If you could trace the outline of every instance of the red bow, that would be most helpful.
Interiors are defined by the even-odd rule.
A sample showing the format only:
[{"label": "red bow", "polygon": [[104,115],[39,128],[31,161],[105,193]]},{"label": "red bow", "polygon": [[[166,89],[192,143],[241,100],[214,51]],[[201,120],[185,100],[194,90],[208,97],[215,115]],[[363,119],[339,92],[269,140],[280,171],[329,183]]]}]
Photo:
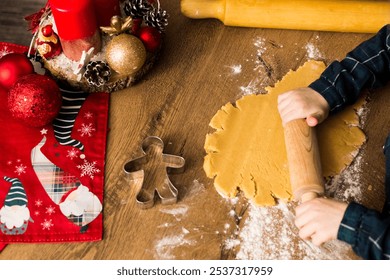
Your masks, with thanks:
[{"label": "red bow", "polygon": [[47,14],[47,13],[50,9],[49,3],[47,1],[46,5],[37,12],[33,14],[29,15],[23,18],[28,22],[28,30],[29,30],[34,34],[36,33],[39,27],[39,25],[43,16]]}]

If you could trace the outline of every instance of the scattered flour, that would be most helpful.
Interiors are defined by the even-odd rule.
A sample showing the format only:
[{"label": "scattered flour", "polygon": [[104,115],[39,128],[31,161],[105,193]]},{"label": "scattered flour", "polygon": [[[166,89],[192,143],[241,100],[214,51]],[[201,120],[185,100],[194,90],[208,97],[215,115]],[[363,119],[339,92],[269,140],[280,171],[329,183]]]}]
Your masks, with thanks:
[{"label": "scattered flour", "polygon": [[324,57],[323,55],[317,47],[312,43],[308,43],[305,47],[307,52],[307,57],[310,59],[318,60],[319,59],[323,59]]},{"label": "scattered flour", "polygon": [[230,70],[231,68],[231,74],[234,75],[240,74],[242,71],[242,65],[233,65],[231,66],[227,66]]},{"label": "scattered flour", "polygon": [[[276,44],[261,37],[256,37],[253,42],[253,46],[255,47],[255,54],[250,57],[252,58],[245,61],[252,61],[254,65],[253,68],[254,74],[254,78],[246,85],[240,86],[240,90],[241,94],[244,95],[263,93],[265,86],[266,86],[273,82],[271,72],[272,74],[272,68],[263,57],[267,50],[267,46],[271,45],[278,48],[283,48],[283,46]],[[314,42],[308,42],[305,47],[306,51],[306,55],[308,59],[320,60],[324,59],[324,55],[318,48],[315,43],[319,40],[319,36],[314,37]],[[232,71],[228,75],[236,75],[241,74],[243,70],[243,66],[240,64],[230,66],[226,66]]]},{"label": "scattered flour", "polygon": [[156,241],[155,246],[155,259],[162,259],[164,260],[175,259],[175,254],[174,256],[173,251],[176,247],[185,245],[192,246],[196,243],[195,242],[190,240],[188,240],[184,237],[190,232],[184,228],[183,228],[181,234],[168,236]]},{"label": "scattered flour", "polygon": [[240,241],[239,239],[234,239],[235,238],[231,239],[228,239],[226,240],[224,246],[225,244],[225,249],[230,250],[234,248],[235,247],[239,246],[241,242]]},{"label": "scattered flour", "polygon": [[[250,61],[254,63],[253,70],[256,74],[254,79],[253,79],[245,86],[240,86],[241,95],[245,95],[257,93],[266,85],[267,76],[266,72],[269,71],[268,66],[262,58],[262,55],[266,52],[267,48],[267,43],[266,38],[258,37],[253,40],[253,45],[255,49],[255,53],[250,59],[246,59],[246,61]],[[225,66],[230,70],[228,74],[229,76],[238,75],[243,72],[243,64],[235,64],[231,66]]]},{"label": "scattered flour", "polygon": [[361,174],[362,162],[362,155],[360,152],[356,157],[351,165],[344,170],[340,175],[334,177],[326,183],[326,189],[329,196],[334,197],[339,200],[347,202],[353,201],[357,202],[361,202],[362,196]]},{"label": "scattered flour", "polygon": [[266,39],[261,37],[257,37],[254,41],[254,45],[257,49],[257,53],[256,51],[257,56],[262,56],[265,51],[267,50],[266,43]]},{"label": "scattered flour", "polygon": [[317,247],[306,241],[297,239],[298,233],[294,224],[293,205],[291,204],[280,203],[276,206],[272,207],[258,207],[251,204],[249,208],[249,216],[246,220],[243,227],[240,232],[238,239],[228,239],[225,246],[231,248],[239,245],[239,250],[236,256],[238,260],[280,260],[303,259],[343,259],[345,254],[350,248],[341,242],[337,241],[332,241],[321,247]]},{"label": "scattered flour", "polygon": [[256,79],[251,80],[248,85],[244,86],[240,86],[240,89],[243,96],[257,93],[259,90],[259,84],[261,83],[260,79],[254,78]]},{"label": "scattered flour", "polygon": [[317,46],[318,41],[319,43],[320,38],[318,35],[311,41],[313,42],[308,42],[305,47],[306,51],[306,55],[308,59],[320,60],[324,59],[324,56]]},{"label": "scattered flour", "polygon": [[[326,191],[328,196],[347,202],[354,201],[359,203],[362,199],[363,186],[361,184],[361,172],[363,164],[363,160],[362,159],[365,151],[361,150],[357,152],[352,163],[344,170],[338,175],[330,179],[326,184]],[[356,112],[359,118],[359,127],[363,128],[367,118],[368,110],[367,106],[365,104]]]},{"label": "scattered flour", "polygon": [[172,215],[176,218],[177,221],[179,221],[183,218],[182,217],[186,215],[188,210],[188,206],[184,205],[179,206],[174,208],[164,208],[160,209],[160,212],[167,214]]},{"label": "scattered flour", "polygon": [[193,180],[192,184],[187,191],[184,199],[187,199],[195,195],[197,195],[202,192],[205,191],[205,187],[203,183],[199,182],[200,181],[196,179],[194,180]]}]

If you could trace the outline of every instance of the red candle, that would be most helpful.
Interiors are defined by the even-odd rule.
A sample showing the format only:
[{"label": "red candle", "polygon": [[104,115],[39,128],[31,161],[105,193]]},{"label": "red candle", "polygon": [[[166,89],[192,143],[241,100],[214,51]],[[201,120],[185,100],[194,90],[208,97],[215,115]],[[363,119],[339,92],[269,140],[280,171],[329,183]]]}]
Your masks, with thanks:
[{"label": "red candle", "polygon": [[110,26],[110,21],[112,17],[116,15],[120,15],[120,9],[119,0],[93,0],[94,2],[95,11],[97,19],[98,26]]},{"label": "red candle", "polygon": [[83,51],[87,51],[92,47],[94,47],[96,53],[100,51],[101,45],[100,33],[95,13],[93,0],[49,0],[49,2],[60,39],[64,54],[70,59],[77,61],[80,59]]}]

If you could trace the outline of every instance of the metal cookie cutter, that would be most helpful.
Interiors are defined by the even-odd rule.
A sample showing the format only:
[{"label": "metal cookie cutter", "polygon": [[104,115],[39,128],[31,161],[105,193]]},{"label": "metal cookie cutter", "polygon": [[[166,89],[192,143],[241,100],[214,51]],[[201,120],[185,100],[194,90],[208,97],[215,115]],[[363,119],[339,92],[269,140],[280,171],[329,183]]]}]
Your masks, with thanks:
[{"label": "metal cookie cutter", "polygon": [[[176,172],[182,172],[184,169],[185,161],[183,157],[167,154],[163,154],[164,145],[162,140],[158,137],[154,136],[150,136],[145,139],[142,144],[142,148],[144,155],[129,161],[124,166],[124,171],[128,174],[131,179],[143,178],[142,186],[136,198],[138,205],[143,209],[151,208],[154,204],[155,194],[156,191],[161,200],[162,204],[173,204],[177,202],[178,191],[171,182],[168,176],[168,172],[173,171],[172,169],[176,169]],[[143,171],[143,173],[137,171]]]}]

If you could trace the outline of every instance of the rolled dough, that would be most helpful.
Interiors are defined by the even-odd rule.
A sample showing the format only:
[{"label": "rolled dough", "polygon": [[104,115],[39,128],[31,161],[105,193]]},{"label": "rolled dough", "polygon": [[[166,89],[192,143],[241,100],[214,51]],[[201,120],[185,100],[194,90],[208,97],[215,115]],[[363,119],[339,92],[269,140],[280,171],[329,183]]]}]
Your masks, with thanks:
[{"label": "rolled dough", "polygon": [[[267,94],[261,95],[247,95],[236,101],[235,104],[229,103],[225,105],[214,115],[209,125],[216,130],[212,133],[207,134],[204,146],[206,153],[203,166],[207,176],[214,179],[214,186],[221,195],[234,198],[240,190],[244,193],[246,197],[258,205],[270,206],[275,204],[277,199],[288,201],[292,199],[292,192],[289,180],[288,166],[284,140],[284,133],[277,107],[277,99],[278,95],[292,89],[306,86],[319,77],[325,68],[324,63],[316,61],[309,61],[295,71],[290,71],[273,87],[266,87]],[[323,173],[324,177],[329,177],[338,174],[351,163],[358,150],[365,141],[365,135],[358,126],[359,120],[355,110],[357,106],[362,106],[364,101],[360,101],[355,107],[348,107],[342,112],[329,118],[317,128],[317,133],[320,150]]]}]

